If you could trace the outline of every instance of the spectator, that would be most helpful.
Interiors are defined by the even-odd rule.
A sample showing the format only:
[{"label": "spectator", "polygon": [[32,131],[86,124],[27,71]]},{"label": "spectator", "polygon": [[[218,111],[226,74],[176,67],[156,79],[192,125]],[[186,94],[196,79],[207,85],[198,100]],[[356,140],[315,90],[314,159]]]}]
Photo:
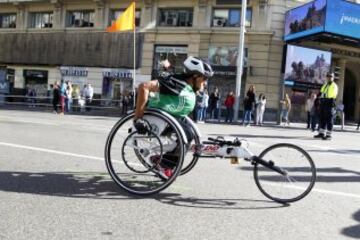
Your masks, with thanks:
[{"label": "spectator", "polygon": [[290,125],[289,117],[289,113],[291,109],[291,101],[288,94],[286,92],[285,97],[285,98],[279,102],[282,104],[282,107],[280,119],[280,125],[281,125],[283,120],[285,120],[284,126],[287,122],[288,125]]},{"label": "spectator", "polygon": [[310,129],[312,120],[311,121],[312,117],[311,110],[312,110],[316,97],[317,96],[313,93],[312,92],[306,101],[305,105],[305,109],[307,113],[307,129]]},{"label": "spectator", "polygon": [[210,118],[213,119],[218,119],[219,107],[220,100],[219,91],[217,87],[215,87],[214,92],[211,93],[209,99],[209,108]]},{"label": "spectator", "polygon": [[31,107],[35,108],[36,107],[35,103],[36,105],[36,92],[34,88],[30,88],[29,95],[30,99],[30,103],[29,107]]},{"label": "spectator", "polygon": [[265,111],[266,103],[266,99],[264,94],[260,94],[258,100],[256,110],[256,125],[258,125],[262,126],[263,124],[263,116]]},{"label": "spectator", "polygon": [[202,118],[203,116],[203,121],[206,121],[207,115],[207,111],[209,103],[209,97],[207,89],[204,90],[203,107],[203,111]]},{"label": "spectator", "polygon": [[318,95],[317,97],[315,93],[314,96],[314,103],[312,107],[310,112],[311,118],[311,128],[312,132],[314,132],[316,128],[317,123],[318,125],[318,121],[320,110],[320,99]]},{"label": "spectator", "polygon": [[125,91],[124,94],[122,96],[122,115],[123,115],[127,114],[129,103],[129,98],[127,93]]},{"label": "spectator", "polygon": [[243,122],[242,120],[243,125],[249,126],[251,121],[251,116],[255,106],[256,98],[255,91],[255,87],[252,85],[251,84],[248,90],[244,99],[244,107]]},{"label": "spectator", "polygon": [[230,91],[229,94],[228,94],[224,104],[225,104],[226,108],[226,114],[225,123],[228,122],[232,123],[233,119],[233,106],[235,102],[234,94],[233,91]]},{"label": "spectator", "polygon": [[51,84],[50,83],[49,88],[47,91],[47,96],[49,103],[52,103],[53,95],[53,90],[54,86],[55,85]]},{"label": "spectator", "polygon": [[61,111],[61,112],[59,113],[63,115],[65,111],[65,105],[66,93],[66,89],[67,87],[65,82],[63,81],[65,80],[61,80],[60,89],[60,99]]},{"label": "spectator", "polygon": [[73,90],[72,85],[70,81],[68,81],[67,84],[66,93],[66,97],[65,101],[66,105],[65,104],[66,108],[66,112],[71,112],[73,99],[72,98]]},{"label": "spectator", "polygon": [[203,121],[204,98],[204,91],[200,90],[196,92],[196,122],[202,123]]},{"label": "spectator", "polygon": [[54,112],[55,113],[57,114],[58,112],[58,105],[60,101],[60,94],[59,83],[56,81],[53,86],[53,97],[52,101]]},{"label": "spectator", "polygon": [[93,88],[90,83],[88,83],[85,88],[83,93],[85,98],[85,104],[86,108],[85,106],[86,111],[90,111],[91,110],[90,105],[92,101],[93,97]]}]

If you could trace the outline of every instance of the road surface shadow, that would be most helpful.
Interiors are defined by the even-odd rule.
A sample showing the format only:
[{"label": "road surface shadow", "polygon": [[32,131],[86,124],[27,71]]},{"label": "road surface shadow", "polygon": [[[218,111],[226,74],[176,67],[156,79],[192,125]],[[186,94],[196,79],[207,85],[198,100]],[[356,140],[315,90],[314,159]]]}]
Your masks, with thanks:
[{"label": "road surface shadow", "polygon": [[[59,197],[97,199],[118,200],[139,200],[148,198],[157,200],[161,203],[182,207],[221,209],[239,209],[237,210],[251,209],[255,210],[286,207],[287,205],[265,200],[241,199],[225,199],[209,198],[205,199],[192,197],[184,197],[179,193],[162,192],[154,195],[146,196],[138,196],[130,194],[118,187],[108,175],[107,173],[89,172],[18,172],[2,171],[0,174],[0,191],[7,192],[21,193]],[[171,191],[171,187],[167,191]]]},{"label": "road surface shadow", "polygon": [[353,238],[360,239],[360,210],[353,214],[353,219],[357,221],[359,223],[356,225],[345,228],[342,230],[342,234],[343,234],[349,237]]},{"label": "road surface shadow", "polygon": [[334,153],[348,155],[359,155],[358,157],[360,157],[360,151],[360,150],[348,149],[337,149],[339,150],[333,149],[320,150],[316,149],[318,150],[308,150],[308,152],[325,153]]},{"label": "road surface shadow", "polygon": [[177,194],[164,194],[155,198],[162,203],[180,207],[184,207],[202,209],[210,209],[233,210],[260,210],[267,209],[282,208],[290,206],[289,204],[283,204],[268,200],[243,199],[239,198],[233,199],[235,198],[204,198],[188,197],[180,196]]}]

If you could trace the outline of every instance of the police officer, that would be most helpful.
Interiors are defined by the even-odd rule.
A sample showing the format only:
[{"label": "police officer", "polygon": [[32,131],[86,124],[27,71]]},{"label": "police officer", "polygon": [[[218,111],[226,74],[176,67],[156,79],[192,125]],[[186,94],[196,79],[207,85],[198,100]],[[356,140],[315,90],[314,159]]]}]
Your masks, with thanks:
[{"label": "police officer", "polygon": [[334,73],[330,72],[327,75],[327,82],[321,87],[320,94],[320,105],[319,128],[319,133],[313,137],[316,138],[321,138],[324,140],[331,140],[331,135],[333,127],[333,122],[335,106],[335,102],[338,92],[338,87],[334,80]]}]

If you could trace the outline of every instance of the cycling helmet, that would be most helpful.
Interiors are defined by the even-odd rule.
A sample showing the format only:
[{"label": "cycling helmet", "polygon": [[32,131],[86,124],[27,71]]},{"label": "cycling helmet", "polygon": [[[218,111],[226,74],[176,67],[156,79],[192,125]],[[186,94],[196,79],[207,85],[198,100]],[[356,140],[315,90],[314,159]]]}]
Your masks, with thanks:
[{"label": "cycling helmet", "polygon": [[185,73],[190,74],[200,74],[208,78],[212,77],[214,74],[214,73],[210,65],[207,63],[198,58],[190,56],[184,61],[184,63]]}]

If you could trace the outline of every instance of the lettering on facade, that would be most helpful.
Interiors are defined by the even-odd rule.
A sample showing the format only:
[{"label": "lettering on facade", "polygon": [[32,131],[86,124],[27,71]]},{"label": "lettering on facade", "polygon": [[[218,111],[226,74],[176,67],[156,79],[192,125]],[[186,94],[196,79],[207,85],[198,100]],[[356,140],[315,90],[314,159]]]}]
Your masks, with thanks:
[{"label": "lettering on facade", "polygon": [[332,49],[332,51],[331,49],[332,53],[342,55],[356,58],[360,58],[360,52],[355,52],[343,49]]},{"label": "lettering on facade", "polygon": [[108,69],[104,69],[103,72],[103,77],[120,78],[132,78],[132,73],[130,71],[126,70],[118,70]]},{"label": "lettering on facade", "polygon": [[62,76],[72,76],[83,77],[87,77],[88,75],[88,70],[87,68],[79,67],[60,67],[60,72]]}]

